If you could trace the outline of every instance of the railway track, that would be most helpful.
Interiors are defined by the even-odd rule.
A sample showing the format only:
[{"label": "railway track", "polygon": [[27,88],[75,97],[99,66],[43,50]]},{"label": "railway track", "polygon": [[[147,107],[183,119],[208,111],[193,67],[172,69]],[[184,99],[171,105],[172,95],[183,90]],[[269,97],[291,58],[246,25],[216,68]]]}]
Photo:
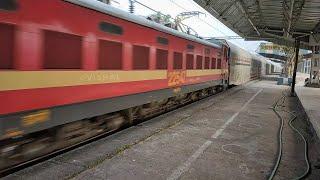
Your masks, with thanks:
[{"label": "railway track", "polygon": [[164,100],[130,108],[117,112],[107,114],[78,121],[50,129],[6,142],[6,144],[0,146],[1,157],[0,164],[1,168],[0,173],[0,178],[20,170],[56,156],[114,133],[136,124],[143,122],[151,118],[179,108],[208,97],[223,91],[223,87],[212,87],[209,88],[169,98]]}]

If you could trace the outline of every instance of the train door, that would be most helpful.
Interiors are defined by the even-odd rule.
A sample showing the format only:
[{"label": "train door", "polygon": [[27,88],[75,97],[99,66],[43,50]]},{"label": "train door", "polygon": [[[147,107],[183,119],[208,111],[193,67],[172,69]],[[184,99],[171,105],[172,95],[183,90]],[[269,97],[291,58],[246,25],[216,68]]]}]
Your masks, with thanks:
[{"label": "train door", "polygon": [[225,82],[223,83],[227,86],[229,86],[230,72],[230,49],[227,44],[225,44],[222,46],[223,54],[223,73]]}]

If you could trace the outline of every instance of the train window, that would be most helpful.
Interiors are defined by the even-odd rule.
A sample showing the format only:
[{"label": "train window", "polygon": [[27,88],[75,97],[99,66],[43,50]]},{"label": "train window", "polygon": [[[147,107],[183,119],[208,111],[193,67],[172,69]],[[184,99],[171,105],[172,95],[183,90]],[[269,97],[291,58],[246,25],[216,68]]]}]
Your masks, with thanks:
[{"label": "train window", "polygon": [[14,25],[0,24],[0,38],[1,36],[0,43],[0,69],[9,69],[13,68],[13,58],[14,40]]},{"label": "train window", "polygon": [[168,45],[169,44],[169,40],[166,38],[161,37],[157,37],[157,42],[160,44],[164,45]]},{"label": "train window", "polygon": [[100,30],[108,33],[121,35],[123,34],[123,30],[122,27],[121,27],[117,25],[105,22],[101,22],[99,25]]},{"label": "train window", "polygon": [[157,49],[156,52],[156,69],[167,69],[168,59],[168,52],[167,50]]},{"label": "train window", "polygon": [[194,45],[188,44],[187,47],[187,49],[189,49],[193,50],[195,48]]},{"label": "train window", "polygon": [[218,59],[217,62],[217,69],[221,69],[221,59]]},{"label": "train window", "polygon": [[205,57],[205,67],[203,68],[207,69],[210,69],[210,58],[209,57]]},{"label": "train window", "polygon": [[186,69],[193,69],[194,63],[194,55],[190,54],[187,54],[186,59]]},{"label": "train window", "polygon": [[211,67],[211,69],[216,69],[216,58],[212,58]]},{"label": "train window", "polygon": [[196,69],[202,69],[203,63],[203,57],[199,55],[197,55],[196,60]]},{"label": "train window", "polygon": [[133,69],[149,69],[149,51],[150,51],[149,47],[134,45],[133,48]]},{"label": "train window", "polygon": [[183,60],[183,56],[182,53],[174,52],[174,58],[173,69],[182,69]]},{"label": "train window", "polygon": [[122,69],[122,43],[110,41],[102,40],[100,40],[99,43],[99,66],[98,64],[99,69]]},{"label": "train window", "polygon": [[314,64],[314,67],[318,67],[318,63],[317,59],[316,59],[313,64]]},{"label": "train window", "polygon": [[208,55],[210,55],[210,49],[206,48],[205,50],[205,54]]},{"label": "train window", "polygon": [[82,52],[82,38],[79,36],[64,33],[49,31],[44,31],[44,60],[43,64],[44,68],[49,69],[77,69],[81,68]]},{"label": "train window", "polygon": [[17,0],[0,0],[0,9],[8,11],[14,11],[18,9],[18,5],[16,1]]}]

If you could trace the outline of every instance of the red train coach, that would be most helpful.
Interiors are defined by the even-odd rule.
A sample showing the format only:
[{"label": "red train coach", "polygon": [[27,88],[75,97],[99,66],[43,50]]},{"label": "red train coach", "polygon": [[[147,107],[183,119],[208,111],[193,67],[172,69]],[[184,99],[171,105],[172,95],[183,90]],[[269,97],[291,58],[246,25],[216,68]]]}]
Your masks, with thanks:
[{"label": "red train coach", "polygon": [[[137,16],[119,10],[97,1],[87,0],[0,0],[0,7],[0,141],[5,142],[12,138],[21,137],[65,124],[130,108],[161,101],[168,103],[168,99],[175,97],[185,97],[191,93],[227,85],[228,73],[227,53],[228,47],[224,45],[220,46],[177,31]],[[1,143],[7,146],[11,143]]]}]

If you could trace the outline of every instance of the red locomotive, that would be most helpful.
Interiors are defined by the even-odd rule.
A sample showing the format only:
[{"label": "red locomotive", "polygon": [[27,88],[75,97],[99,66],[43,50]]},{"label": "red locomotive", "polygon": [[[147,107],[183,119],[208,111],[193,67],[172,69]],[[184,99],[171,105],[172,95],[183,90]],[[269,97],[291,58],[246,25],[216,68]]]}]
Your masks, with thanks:
[{"label": "red locomotive", "polygon": [[123,12],[97,1],[85,0],[0,0],[0,7],[0,169],[4,169],[19,162],[25,161],[79,141],[99,134],[103,132],[115,130],[123,125],[132,123],[137,119],[144,118],[194,100],[207,96],[224,87],[228,84],[228,48],[226,44],[218,45],[174,30],[137,16]]}]

